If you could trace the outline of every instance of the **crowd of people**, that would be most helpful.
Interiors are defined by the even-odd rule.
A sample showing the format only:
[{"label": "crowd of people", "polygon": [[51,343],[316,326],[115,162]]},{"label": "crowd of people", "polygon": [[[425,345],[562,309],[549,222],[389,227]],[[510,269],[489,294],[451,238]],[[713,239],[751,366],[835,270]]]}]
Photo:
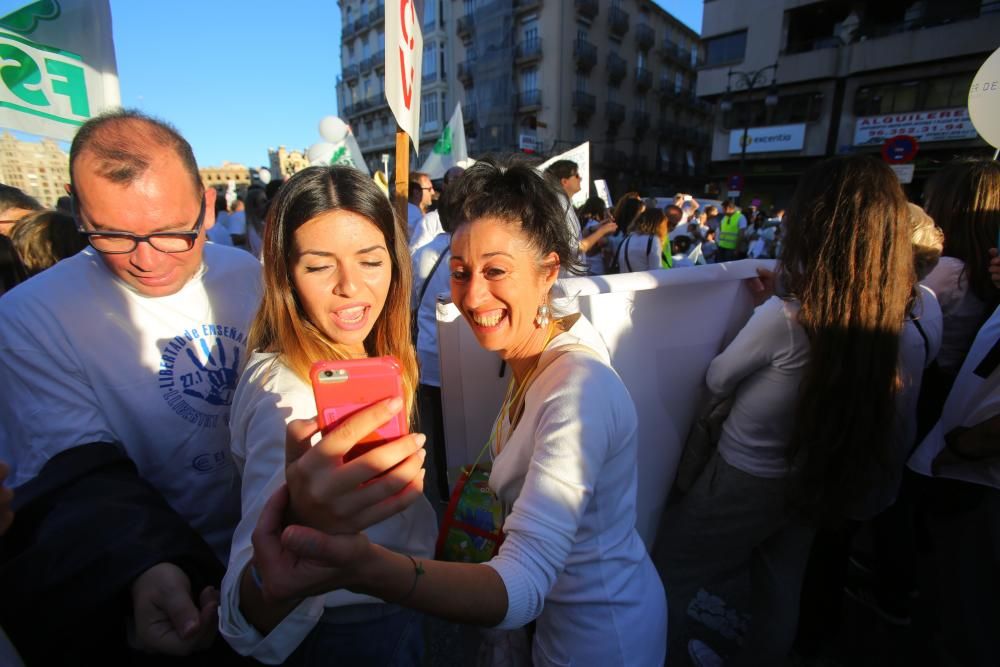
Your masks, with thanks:
[{"label": "crowd of people", "polygon": [[[942,167],[927,185],[922,208],[910,203],[889,167],[864,155],[827,159],[806,170],[787,209],[768,214],[726,200],[717,208],[680,193],[669,205],[628,192],[610,209],[596,196],[574,210],[581,174],[573,161],[557,160],[542,173],[524,162],[488,160],[448,171],[439,186],[426,173],[412,173],[405,221],[373,180],[348,166],[308,167],[281,183],[252,186],[230,205],[201,183],[191,146],[168,124],[133,111],[112,111],[86,122],[71,144],[69,195],[62,211],[47,211],[12,187],[0,186],[0,383],[0,595],[0,664],[284,664],[421,665],[424,616],[493,629],[481,638],[498,650],[480,664],[593,665],[781,665],[795,652],[808,656],[837,632],[843,592],[897,624],[907,623],[916,595],[934,600],[941,660],[963,665],[999,665],[1000,584],[1000,162],[963,161]],[[556,312],[549,294],[560,278],[687,267],[746,258],[778,258],[745,286],[757,304],[752,316],[707,368],[703,417],[718,425],[709,455],[671,495],[650,554],[636,530],[638,415],[597,329],[579,312]],[[451,300],[483,349],[495,352],[510,370],[510,384],[484,449],[490,462],[489,487],[502,509],[503,544],[481,563],[453,562],[434,552],[439,512],[449,497],[436,320],[438,301]],[[316,361],[394,356],[404,394],[363,409],[321,433],[308,372]],[[691,612],[695,599],[739,572],[749,576],[749,623],[735,646],[699,627]],[[400,412],[414,431],[361,454],[349,451]],[[914,566],[920,556],[934,561],[930,575]],[[865,580],[848,575],[866,560]]]}]

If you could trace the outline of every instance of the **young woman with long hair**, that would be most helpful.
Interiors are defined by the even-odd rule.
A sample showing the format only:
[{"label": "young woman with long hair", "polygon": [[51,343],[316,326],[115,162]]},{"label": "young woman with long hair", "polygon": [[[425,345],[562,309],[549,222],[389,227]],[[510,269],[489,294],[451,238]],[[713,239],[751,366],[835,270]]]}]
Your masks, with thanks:
[{"label": "young woman with long hair", "polygon": [[[266,595],[261,574],[272,555],[258,548],[253,539],[265,501],[287,482],[290,516],[305,522],[333,506],[321,495],[340,481],[313,461],[330,442],[356,441],[389,418],[386,405],[371,408],[310,446],[317,430],[315,422],[291,422],[317,415],[308,374],[315,361],[393,355],[403,369],[404,402],[393,410],[411,414],[418,368],[410,339],[409,302],[411,271],[405,232],[384,194],[362,173],[347,167],[311,167],[295,174],[278,193],[270,209],[263,239],[264,300],[249,332],[248,348],[254,351],[243,372],[233,400],[231,415],[231,450],[242,479],[242,517],[234,536],[228,570],[222,586],[221,632],[238,652],[269,662],[308,665],[335,656],[346,664],[420,664],[423,625],[413,612],[369,596],[324,591],[278,602]],[[393,502],[375,514],[342,509],[373,542],[412,556],[430,557],[436,532],[434,512],[421,493],[422,436],[410,435],[377,448],[350,463],[367,480],[392,467],[403,482],[394,485],[390,474],[368,484],[363,498],[371,505],[372,493]],[[357,420],[376,421],[364,428]]]},{"label": "young woman with long hair", "polygon": [[[802,176],[788,213],[786,244],[776,275],[776,294],[760,304],[739,334],[711,363],[705,380],[712,395],[734,399],[715,454],[688,494],[664,512],[655,558],[671,599],[671,649],[684,649],[688,603],[699,588],[712,586],[721,575],[749,569],[751,586],[751,620],[736,664],[780,664],[788,654],[795,632],[802,575],[816,526],[850,515],[890,470],[891,433],[897,416],[896,399],[900,381],[897,353],[915,282],[906,200],[894,174],[884,164],[860,155],[819,162]],[[706,645],[693,639],[687,647],[697,664],[721,664],[719,657]]]},{"label": "young woman with long hair", "polygon": [[936,293],[944,315],[944,340],[937,364],[949,379],[946,386],[937,392],[942,402],[952,379],[957,373],[978,330],[1000,302],[1000,290],[991,282],[989,270],[990,249],[996,247],[1000,223],[1000,163],[992,160],[966,160],[953,163],[940,170],[928,181],[925,192],[925,210],[944,233],[944,249],[940,262],[923,283]]}]

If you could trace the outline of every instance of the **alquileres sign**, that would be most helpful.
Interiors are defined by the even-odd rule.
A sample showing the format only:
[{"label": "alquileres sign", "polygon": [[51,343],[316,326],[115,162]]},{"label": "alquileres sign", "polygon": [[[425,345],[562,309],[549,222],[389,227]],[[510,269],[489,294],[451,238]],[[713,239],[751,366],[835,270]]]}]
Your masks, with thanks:
[{"label": "alquileres sign", "polygon": [[968,109],[962,107],[939,110],[859,117],[856,121],[854,140],[854,145],[881,144],[888,138],[898,135],[912,136],[922,143],[938,141],[960,140],[976,138],[977,134],[969,116]]},{"label": "alquileres sign", "polygon": [[[747,140],[746,153],[752,153],[775,152],[800,150],[804,147],[805,124],[788,125],[749,128],[747,132]],[[730,132],[729,150],[730,154],[740,154],[743,135],[743,129],[735,129]]]}]

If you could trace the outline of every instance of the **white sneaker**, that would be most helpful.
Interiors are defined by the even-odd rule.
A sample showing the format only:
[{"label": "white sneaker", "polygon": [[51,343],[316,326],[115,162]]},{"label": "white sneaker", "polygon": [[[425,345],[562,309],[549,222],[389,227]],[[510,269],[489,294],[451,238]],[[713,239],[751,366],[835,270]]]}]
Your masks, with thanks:
[{"label": "white sneaker", "polygon": [[710,646],[698,639],[691,639],[688,643],[688,652],[691,660],[696,667],[722,667],[723,663],[723,659]]}]

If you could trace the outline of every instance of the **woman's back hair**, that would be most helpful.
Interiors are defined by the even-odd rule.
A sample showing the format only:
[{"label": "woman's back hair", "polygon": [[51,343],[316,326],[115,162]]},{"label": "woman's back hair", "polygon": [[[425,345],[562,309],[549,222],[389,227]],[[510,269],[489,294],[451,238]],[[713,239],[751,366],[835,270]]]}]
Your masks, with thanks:
[{"label": "woman's back hair", "polygon": [[636,220],[642,211],[645,205],[643,201],[637,197],[626,199],[620,202],[620,205],[615,216],[615,220],[619,229],[624,232],[628,232],[631,226]]},{"label": "woman's back hair", "polygon": [[87,246],[87,242],[79,231],[72,216],[52,210],[47,210],[32,214],[18,221],[11,230],[11,239],[29,278],[52,266],[61,260],[75,255]]},{"label": "woman's back hair", "polygon": [[660,226],[666,219],[664,212],[658,208],[648,208],[637,216],[628,230],[631,233],[647,235],[656,235]]},{"label": "woman's back hair", "polygon": [[1000,162],[992,160],[961,160],[947,165],[928,180],[925,195],[925,210],[944,233],[943,255],[960,259],[965,263],[964,273],[972,293],[992,308],[1000,301],[1000,291],[992,284],[988,271],[990,257],[987,250],[996,246],[1000,224]]},{"label": "woman's back hair", "polygon": [[588,198],[582,206],[578,209],[577,214],[581,221],[586,220],[599,220],[603,219],[606,213],[606,205],[603,199],[597,195],[593,195]]},{"label": "woman's back hair", "polygon": [[400,222],[387,198],[370,177],[351,167],[341,166],[305,168],[293,175],[278,191],[269,209],[264,231],[262,252],[264,297],[249,331],[248,348],[254,351],[277,353],[288,367],[306,383],[311,365],[320,360],[348,358],[349,354],[310,321],[294,287],[293,270],[295,259],[294,232],[307,222],[321,215],[338,210],[350,211],[367,219],[383,233],[391,264],[391,278],[384,308],[363,344],[369,356],[393,355],[403,368],[403,383],[407,410],[411,410],[417,379],[417,363],[410,337],[410,316],[411,266],[405,222]]},{"label": "woman's back hair", "polygon": [[488,158],[477,162],[446,190],[439,201],[440,218],[444,227],[455,232],[465,223],[484,218],[493,218],[517,224],[541,256],[553,251],[558,255],[561,267],[574,274],[582,274],[584,270],[579,263],[579,238],[573,238],[565,219],[565,212],[555,185],[525,161],[514,157],[505,159]]},{"label": "woman's back hair", "polygon": [[800,389],[788,457],[798,472],[793,476],[792,499],[808,515],[818,519],[839,517],[887,473],[898,383],[897,363],[899,339],[915,282],[906,199],[893,172],[885,164],[863,155],[828,159],[809,168],[799,182],[786,218],[787,231],[779,271],[784,289],[800,303],[798,320],[809,338],[810,358]]}]

